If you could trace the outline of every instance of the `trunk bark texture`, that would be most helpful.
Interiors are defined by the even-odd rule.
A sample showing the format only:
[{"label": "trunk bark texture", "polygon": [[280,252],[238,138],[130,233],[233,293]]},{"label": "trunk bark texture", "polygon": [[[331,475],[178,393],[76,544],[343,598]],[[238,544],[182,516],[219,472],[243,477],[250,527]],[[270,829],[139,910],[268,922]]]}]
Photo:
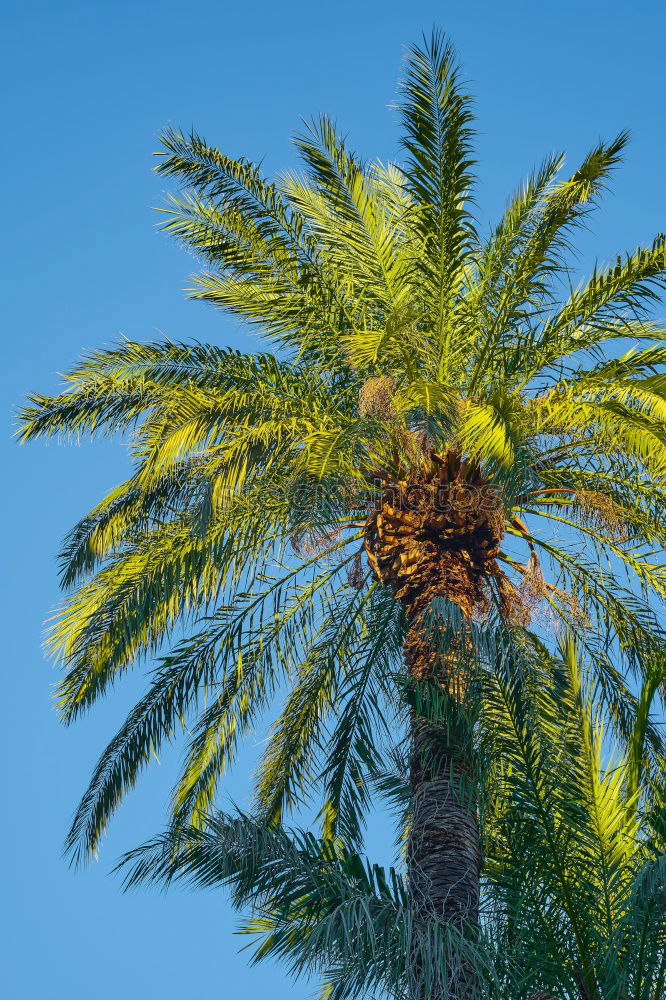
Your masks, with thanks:
[{"label": "trunk bark texture", "polygon": [[[410,776],[413,799],[413,817],[407,855],[409,891],[415,915],[420,922],[442,924],[470,940],[478,923],[482,856],[476,799],[473,782],[471,723],[467,705],[468,671],[463,664],[454,668],[451,657],[427,646],[414,623],[406,644],[405,657],[412,676],[419,680],[434,680],[447,694],[451,710],[440,719],[412,710]],[[478,995],[478,982],[472,968],[458,947],[434,977],[424,958],[433,947],[431,939],[417,936],[413,948],[411,986],[412,1000],[471,1000]]]},{"label": "trunk bark texture", "polygon": [[409,844],[408,858],[410,890],[415,906],[422,915],[451,924],[460,929],[478,923],[481,862],[480,838],[475,799],[470,782],[470,761],[461,740],[457,742],[455,731],[444,732],[414,715],[412,722],[411,782],[413,797],[413,823]]}]

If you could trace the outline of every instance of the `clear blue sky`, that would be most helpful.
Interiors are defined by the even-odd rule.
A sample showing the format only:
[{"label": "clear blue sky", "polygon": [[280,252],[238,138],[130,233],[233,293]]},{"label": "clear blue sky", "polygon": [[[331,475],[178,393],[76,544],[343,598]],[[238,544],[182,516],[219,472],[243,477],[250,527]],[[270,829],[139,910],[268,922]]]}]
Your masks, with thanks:
[{"label": "clear blue sky", "polygon": [[[162,183],[150,173],[156,133],[167,122],[195,128],[230,154],[262,159],[269,171],[294,164],[289,138],[302,118],[324,111],[335,117],[361,153],[388,159],[397,151],[392,112],[403,46],[437,22],[454,39],[478,99],[482,218],[492,220],[517,181],[550,150],[566,149],[573,164],[595,140],[629,126],[634,135],[627,162],[582,248],[581,267],[647,240],[666,225],[663,53],[666,40],[666,7],[661,0],[600,0],[439,2],[380,0],[197,2],[98,0],[5,1],[2,6],[3,178],[3,388],[7,433],[3,435],[5,486],[4,658],[2,880],[10,889],[0,940],[8,949],[1,986],[8,1000],[84,1000],[266,996],[296,1000],[313,994],[307,983],[293,987],[274,967],[247,970],[223,895],[143,892],[123,896],[109,871],[116,856],[159,828],[176,757],[154,767],[115,821],[98,863],[83,872],[71,873],[59,855],[63,834],[94,760],[142,685],[138,677],[73,730],[60,728],[49,700],[55,675],[39,649],[43,622],[57,598],[54,558],[59,540],[72,523],[127,472],[120,445],[18,447],[10,438],[11,411],[26,390],[49,391],[83,348],[108,343],[120,334],[147,340],[158,332],[248,347],[233,325],[208,307],[184,300],[191,259],[153,230]],[[242,804],[253,749],[227,788]],[[379,851],[389,832],[377,829],[371,847]]]}]

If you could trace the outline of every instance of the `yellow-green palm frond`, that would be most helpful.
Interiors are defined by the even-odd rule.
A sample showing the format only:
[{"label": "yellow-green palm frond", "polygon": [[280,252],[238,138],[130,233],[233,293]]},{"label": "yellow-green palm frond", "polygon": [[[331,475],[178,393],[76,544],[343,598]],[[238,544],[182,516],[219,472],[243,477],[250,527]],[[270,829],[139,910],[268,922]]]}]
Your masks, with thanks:
[{"label": "yellow-green palm frond", "polygon": [[[666,281],[666,237],[660,234],[649,247],[639,247],[623,259],[619,257],[615,264],[601,271],[595,270],[589,281],[578,290],[573,290],[568,300],[555,315],[544,323],[533,344],[538,365],[529,371],[529,378],[569,354],[620,337],[632,336],[632,328],[649,314],[648,310],[658,302]],[[622,327],[623,318],[627,325]]]},{"label": "yellow-green palm frond", "polygon": [[[205,813],[212,793],[222,775],[235,758],[236,750],[255,718],[268,704],[278,684],[298,670],[316,621],[317,602],[333,607],[342,601],[346,590],[348,600],[358,601],[358,594],[346,585],[345,561],[316,572],[317,558],[311,558],[312,576],[306,581],[296,569],[285,570],[278,576],[260,578],[252,591],[237,590],[233,604],[219,607],[157,664],[150,687],[101,756],[73,822],[66,846],[80,861],[95,852],[108,821],[153,755],[194,719],[194,732],[174,800],[176,814],[191,821]],[[342,664],[333,659],[334,670],[342,670]]]},{"label": "yellow-green palm frond", "polygon": [[[659,972],[659,950],[666,927],[655,911],[663,871],[653,871],[654,846],[638,832],[646,803],[638,803],[631,777],[638,743],[646,743],[639,716],[629,742],[608,748],[602,717],[595,706],[595,691],[572,634],[562,636],[556,658],[539,655],[543,672],[539,681],[508,671],[503,665],[489,678],[484,725],[488,729],[493,758],[487,819],[489,852],[487,870],[490,895],[511,921],[512,933],[506,945],[518,948],[514,958],[527,973],[540,975],[556,994],[575,995],[583,982],[590,994],[604,996],[633,977],[645,981]],[[635,946],[642,936],[645,952]]]},{"label": "yellow-green palm frond", "polygon": [[385,311],[400,304],[412,285],[408,254],[409,246],[404,233],[404,206],[400,200],[397,204],[388,201],[389,188],[385,181],[380,187],[375,178],[375,168],[363,165],[337,135],[330,119],[324,118],[311,124],[294,140],[308,170],[307,178],[288,176],[282,185],[292,204],[305,219],[308,229],[316,238],[323,257],[338,272],[354,282],[358,308],[362,308],[366,299],[368,308]]},{"label": "yellow-green palm frond", "polygon": [[[610,172],[617,163],[628,137],[623,133],[610,143],[601,143],[594,147],[568,181],[552,183],[559,160],[547,161],[541,172],[528,183],[524,201],[518,200],[518,209],[510,205],[508,231],[513,237],[509,244],[512,251],[508,260],[499,259],[501,271],[480,303],[472,290],[472,302],[481,306],[481,318],[488,309],[482,336],[478,338],[478,352],[471,367],[471,385],[473,389],[485,378],[505,375],[515,386],[519,369],[539,355],[533,355],[534,341],[557,293],[560,274],[568,268],[567,254],[570,249],[570,234],[582,221],[603,189]],[[480,278],[485,293],[484,271],[480,270]],[[491,262],[496,236],[490,242]],[[504,241],[504,230],[500,228],[500,247]],[[518,227],[513,236],[511,222]],[[528,378],[517,383],[523,385]],[[496,350],[501,343],[504,349]]]},{"label": "yellow-green palm frond", "polygon": [[471,209],[471,201],[474,182],[473,138],[471,100],[463,85],[453,49],[441,36],[434,32],[431,38],[409,49],[399,106],[403,136],[402,143],[406,153],[405,186],[414,203],[415,215],[414,228],[421,241],[421,252],[414,264],[419,273],[419,295],[436,336],[447,346],[454,336],[448,322],[448,312],[454,295],[460,292],[466,266],[476,245],[476,229]]}]

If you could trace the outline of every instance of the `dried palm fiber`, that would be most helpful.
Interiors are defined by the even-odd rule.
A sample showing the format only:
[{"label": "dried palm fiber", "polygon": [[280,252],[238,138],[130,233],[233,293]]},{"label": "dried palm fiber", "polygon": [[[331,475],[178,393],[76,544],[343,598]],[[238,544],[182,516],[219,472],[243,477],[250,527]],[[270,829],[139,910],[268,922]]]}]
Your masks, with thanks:
[{"label": "dried palm fiber", "polygon": [[594,530],[600,530],[613,540],[621,542],[626,541],[628,536],[627,527],[621,506],[606,494],[597,491],[579,490],[576,493],[576,499],[579,509],[579,519],[582,524]]},{"label": "dried palm fiber", "polygon": [[506,576],[499,584],[500,608],[503,617],[510,623],[528,627],[536,622],[551,631],[554,623],[551,605],[546,602],[547,594],[555,588],[546,583],[538,556],[535,549],[529,542],[531,551],[520,585],[516,589]]},{"label": "dried palm fiber", "polygon": [[360,553],[358,553],[354,558],[347,572],[347,579],[350,586],[355,589],[358,590],[362,589],[365,578],[365,572]]},{"label": "dried palm fiber", "polygon": [[540,605],[544,598],[546,593],[546,586],[541,566],[536,551],[532,548],[530,557],[519,588],[519,594],[522,601],[527,608],[535,609]]},{"label": "dried palm fiber", "polygon": [[339,540],[342,531],[338,528],[313,528],[309,530],[293,532],[289,537],[292,547],[298,556],[307,558],[324,553]]},{"label": "dried palm fiber", "polygon": [[535,550],[531,548],[530,557],[526,567],[519,588],[515,586],[502,570],[497,573],[497,583],[500,611],[505,621],[511,624],[527,627],[531,624],[534,614],[540,609],[546,595],[547,590],[540,563]]},{"label": "dried palm fiber", "polygon": [[568,621],[569,626],[577,630],[587,630],[591,624],[589,617],[575,595],[568,592],[558,587],[552,586],[548,588],[549,594],[558,607],[561,617]]},{"label": "dried palm fiber", "polygon": [[524,599],[520,589],[515,587],[509,578],[501,571],[497,579],[500,611],[503,619],[509,624],[526,626],[530,625],[532,608]]}]

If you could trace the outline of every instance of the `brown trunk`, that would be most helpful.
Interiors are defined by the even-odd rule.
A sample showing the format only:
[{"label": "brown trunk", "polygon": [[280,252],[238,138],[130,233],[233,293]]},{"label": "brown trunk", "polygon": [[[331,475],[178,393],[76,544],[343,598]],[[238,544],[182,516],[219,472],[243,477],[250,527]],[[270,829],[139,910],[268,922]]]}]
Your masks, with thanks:
[{"label": "brown trunk", "polygon": [[410,776],[413,798],[413,824],[410,837],[408,856],[410,893],[419,912],[462,929],[478,922],[481,861],[480,840],[475,798],[472,793],[469,753],[451,726],[446,730],[414,715],[412,721],[412,746]]},{"label": "brown trunk", "polygon": [[[416,917],[421,921],[442,923],[468,937],[473,937],[479,914],[480,878],[482,858],[476,799],[473,782],[470,708],[468,704],[469,668],[458,660],[454,668],[454,657],[431,648],[428,656],[426,642],[413,624],[405,646],[405,657],[412,676],[426,682],[436,680],[438,688],[447,693],[449,710],[440,718],[434,717],[429,705],[422,715],[417,708],[412,711],[410,776],[413,799],[413,817],[407,856],[409,892]],[[424,971],[422,953],[430,947],[429,941],[416,938],[412,958],[411,1000],[468,1000],[477,994],[475,974],[459,951],[450,955],[449,960],[434,980]],[[429,664],[428,677],[426,673],[426,657]]]}]

